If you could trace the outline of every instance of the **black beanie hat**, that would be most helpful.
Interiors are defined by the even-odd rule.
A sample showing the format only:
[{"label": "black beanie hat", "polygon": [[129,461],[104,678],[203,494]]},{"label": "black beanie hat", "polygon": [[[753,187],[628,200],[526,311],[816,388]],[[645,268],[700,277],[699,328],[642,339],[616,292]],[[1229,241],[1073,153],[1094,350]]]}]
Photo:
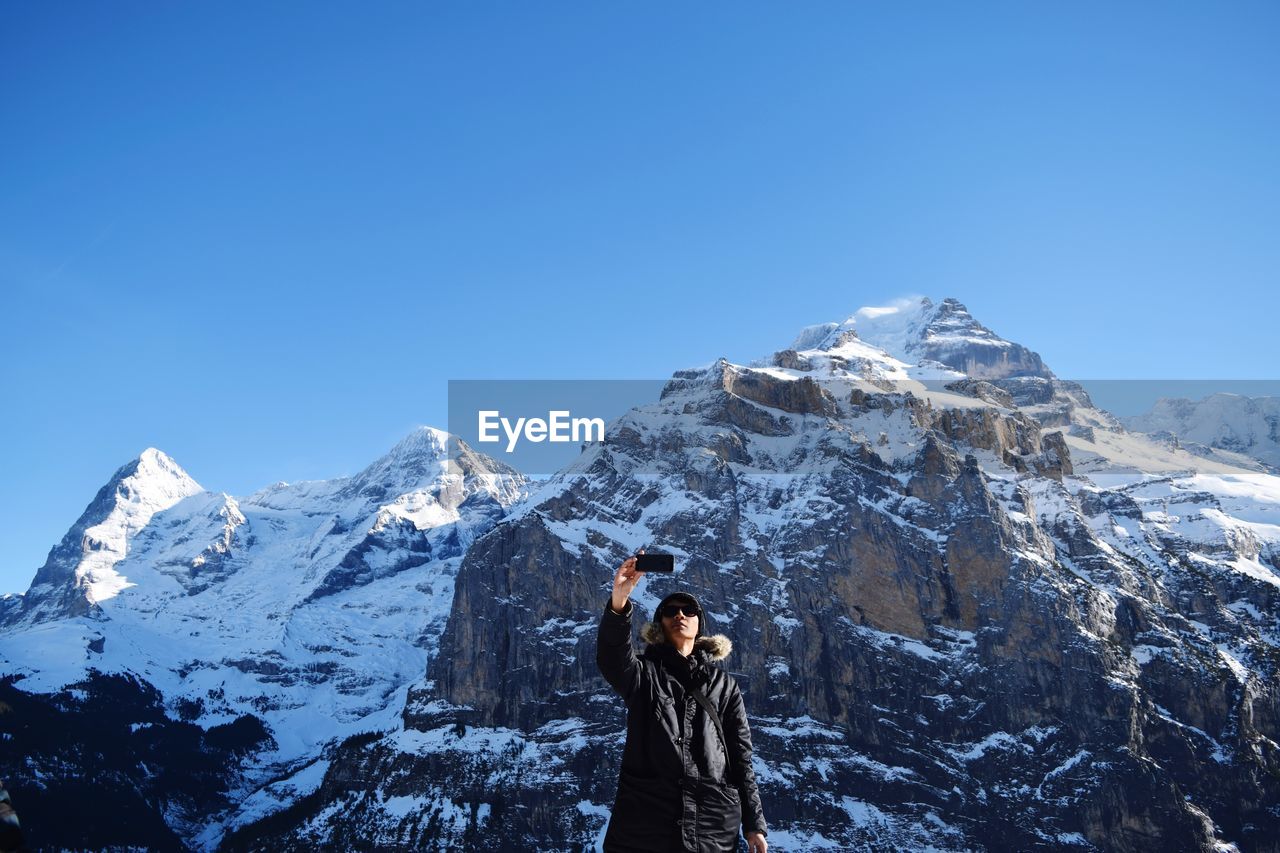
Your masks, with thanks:
[{"label": "black beanie hat", "polygon": [[661,611],[668,604],[677,601],[690,602],[699,610],[699,622],[696,637],[703,637],[707,632],[707,624],[706,613],[695,596],[690,593],[677,591],[669,594],[661,600],[655,609],[652,622],[659,627],[661,633]]}]

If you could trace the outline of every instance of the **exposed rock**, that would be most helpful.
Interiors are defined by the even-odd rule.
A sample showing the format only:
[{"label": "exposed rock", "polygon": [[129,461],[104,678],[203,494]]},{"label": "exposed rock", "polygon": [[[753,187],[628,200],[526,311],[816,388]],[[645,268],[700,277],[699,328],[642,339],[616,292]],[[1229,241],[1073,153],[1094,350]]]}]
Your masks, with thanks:
[{"label": "exposed rock", "polygon": [[755,371],[725,370],[723,388],[730,394],[772,408],[798,414],[832,416],[837,412],[833,396],[810,377],[803,377],[797,380],[783,380]]},{"label": "exposed rock", "polygon": [[978,398],[995,405],[1007,408],[1013,408],[1015,404],[1011,395],[1005,390],[989,382],[981,380],[967,378],[944,385],[946,389]]},{"label": "exposed rock", "polygon": [[957,299],[947,298],[935,307],[927,306],[920,329],[913,331],[918,341],[909,347],[908,352],[922,360],[939,363],[977,379],[1004,379],[1012,377],[1052,377],[1039,355],[1018,344],[1004,340],[976,321],[964,306]]},{"label": "exposed rock", "polygon": [[812,363],[806,358],[800,355],[793,349],[787,349],[775,353],[772,359],[774,365],[783,368],[804,371],[808,371],[813,369]]}]

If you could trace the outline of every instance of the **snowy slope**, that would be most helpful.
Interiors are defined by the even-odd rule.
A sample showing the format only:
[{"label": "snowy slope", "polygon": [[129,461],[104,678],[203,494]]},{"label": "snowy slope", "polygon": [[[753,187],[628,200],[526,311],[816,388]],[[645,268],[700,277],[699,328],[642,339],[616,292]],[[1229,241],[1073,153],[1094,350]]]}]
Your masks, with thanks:
[{"label": "snowy slope", "polygon": [[[408,684],[421,677],[451,603],[453,578],[465,549],[525,493],[524,477],[468,450],[454,463],[447,458],[446,433],[423,427],[354,477],[294,484],[279,483],[243,498],[203,491],[165,455],[148,449],[127,477],[113,479],[116,501],[100,522],[86,528],[86,555],[65,572],[65,582],[87,591],[90,610],[73,607],[56,614],[46,605],[24,612],[0,634],[0,671],[22,675],[23,690],[50,693],[87,678],[92,671],[132,673],[158,688],[172,708],[198,706],[196,721],[207,728],[250,713],[265,721],[277,745],[247,766],[246,788],[276,776],[285,768],[312,762],[323,746],[356,731],[387,726],[394,717]],[[50,572],[44,570],[31,592],[44,594]]]}]

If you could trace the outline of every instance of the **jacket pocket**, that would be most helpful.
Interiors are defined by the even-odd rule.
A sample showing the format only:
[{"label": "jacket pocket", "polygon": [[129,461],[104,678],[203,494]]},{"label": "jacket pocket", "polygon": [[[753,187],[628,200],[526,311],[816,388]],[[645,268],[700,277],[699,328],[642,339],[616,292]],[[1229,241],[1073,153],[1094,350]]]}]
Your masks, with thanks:
[{"label": "jacket pocket", "polygon": [[742,807],[737,789],[725,783],[707,781],[703,787],[697,822],[699,830],[699,840],[707,843],[703,849],[734,850],[738,849],[737,839],[742,822]]},{"label": "jacket pocket", "polygon": [[669,747],[658,747],[664,751],[668,749],[678,752],[677,738],[679,734],[680,724],[676,711],[674,700],[669,696],[658,694],[653,704],[653,734],[668,743]]},{"label": "jacket pocket", "polygon": [[736,808],[740,808],[741,804],[741,799],[739,790],[735,785],[728,781],[716,782],[716,785],[722,795]]},{"label": "jacket pocket", "polygon": [[731,777],[730,768],[731,762],[726,746],[722,741],[721,737],[714,724],[710,719],[706,718],[703,724],[702,733],[705,749],[707,768],[713,778],[722,778],[729,782]]}]

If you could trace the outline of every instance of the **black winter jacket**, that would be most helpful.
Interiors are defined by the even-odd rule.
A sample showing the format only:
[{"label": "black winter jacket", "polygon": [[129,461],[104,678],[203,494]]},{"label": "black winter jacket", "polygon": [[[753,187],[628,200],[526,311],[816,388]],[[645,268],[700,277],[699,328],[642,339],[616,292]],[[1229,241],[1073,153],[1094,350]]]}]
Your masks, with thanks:
[{"label": "black winter jacket", "polygon": [[[767,831],[754,774],[750,733],[741,692],[734,678],[713,662],[725,658],[733,646],[725,635],[697,637],[693,653],[687,658],[663,639],[659,627],[646,625],[649,644],[639,659],[632,648],[631,625],[634,604],[628,600],[625,614],[615,614],[607,601],[598,631],[597,662],[602,675],[627,702],[627,729],[618,792],[604,843],[604,850],[685,851],[712,853],[737,850],[738,832]],[[708,713],[685,690],[686,683],[700,687],[722,719],[728,754]]]}]

